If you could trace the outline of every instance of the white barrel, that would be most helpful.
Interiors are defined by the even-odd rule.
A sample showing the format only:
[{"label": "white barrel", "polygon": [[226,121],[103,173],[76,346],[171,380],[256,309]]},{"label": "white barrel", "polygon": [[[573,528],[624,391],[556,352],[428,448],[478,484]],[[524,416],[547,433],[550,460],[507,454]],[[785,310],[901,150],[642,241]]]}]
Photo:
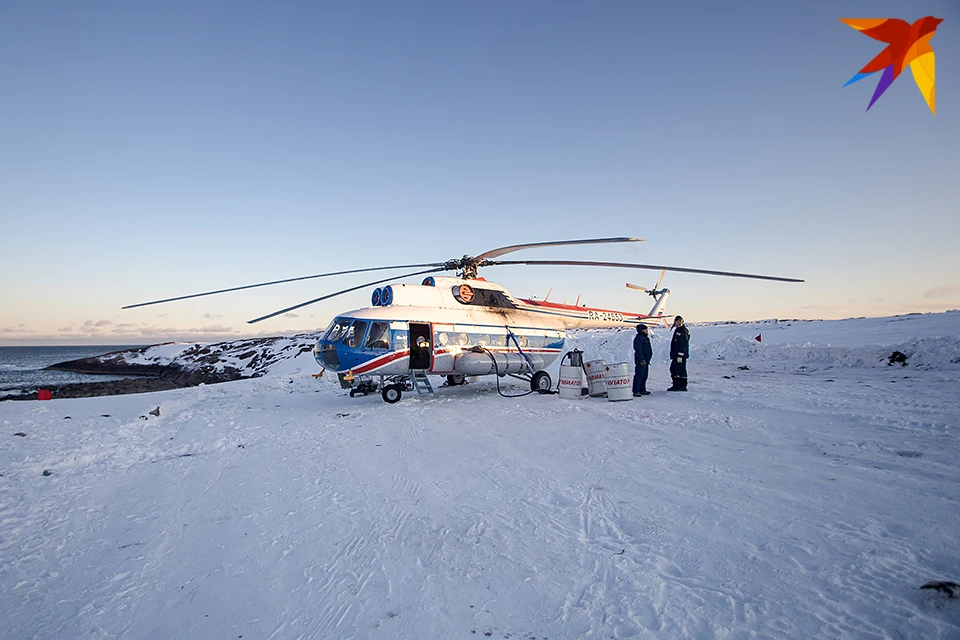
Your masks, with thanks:
[{"label": "white barrel", "polygon": [[608,400],[615,401],[632,400],[632,379],[630,375],[627,363],[616,363],[605,366],[604,374],[604,381]]},{"label": "white barrel", "polygon": [[605,378],[605,370],[606,364],[604,360],[594,360],[584,364],[584,369],[587,377],[589,394],[592,397],[602,397],[606,395]]},{"label": "white barrel", "polygon": [[559,377],[559,394],[561,398],[573,399],[577,399],[581,397],[582,381],[582,368],[578,366],[566,365],[561,365]]}]

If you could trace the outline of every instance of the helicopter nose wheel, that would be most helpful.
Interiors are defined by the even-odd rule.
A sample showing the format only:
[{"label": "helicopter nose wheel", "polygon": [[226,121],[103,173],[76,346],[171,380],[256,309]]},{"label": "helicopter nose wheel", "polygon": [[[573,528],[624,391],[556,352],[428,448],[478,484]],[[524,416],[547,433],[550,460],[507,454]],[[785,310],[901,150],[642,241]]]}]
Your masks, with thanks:
[{"label": "helicopter nose wheel", "polygon": [[399,401],[402,397],[402,393],[399,385],[391,384],[383,388],[381,394],[384,401],[391,404]]},{"label": "helicopter nose wheel", "polygon": [[463,385],[465,381],[465,375],[459,374],[453,374],[446,377],[448,386],[456,386]]},{"label": "helicopter nose wheel", "polygon": [[550,375],[545,371],[542,370],[535,372],[531,379],[531,390],[541,393],[541,394],[550,392],[552,385],[552,381]]}]

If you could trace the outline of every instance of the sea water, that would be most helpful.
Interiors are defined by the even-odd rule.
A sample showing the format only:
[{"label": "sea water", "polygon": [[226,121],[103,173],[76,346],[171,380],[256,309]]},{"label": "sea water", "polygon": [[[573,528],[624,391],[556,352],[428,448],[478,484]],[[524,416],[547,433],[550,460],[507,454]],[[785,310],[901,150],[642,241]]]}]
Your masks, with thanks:
[{"label": "sea water", "polygon": [[119,380],[129,376],[89,374],[43,370],[47,366],[67,361],[97,356],[112,352],[135,348],[145,345],[125,346],[18,346],[0,347],[0,397],[15,395],[22,391],[35,392],[39,388],[75,383]]}]

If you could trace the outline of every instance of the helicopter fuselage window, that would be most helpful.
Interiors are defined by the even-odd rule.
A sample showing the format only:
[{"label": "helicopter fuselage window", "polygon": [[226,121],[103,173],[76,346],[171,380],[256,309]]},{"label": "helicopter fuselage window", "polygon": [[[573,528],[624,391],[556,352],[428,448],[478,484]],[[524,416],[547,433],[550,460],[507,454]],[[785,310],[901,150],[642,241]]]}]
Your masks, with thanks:
[{"label": "helicopter fuselage window", "polygon": [[373,322],[369,334],[365,347],[367,349],[389,349],[389,324],[386,322]]}]

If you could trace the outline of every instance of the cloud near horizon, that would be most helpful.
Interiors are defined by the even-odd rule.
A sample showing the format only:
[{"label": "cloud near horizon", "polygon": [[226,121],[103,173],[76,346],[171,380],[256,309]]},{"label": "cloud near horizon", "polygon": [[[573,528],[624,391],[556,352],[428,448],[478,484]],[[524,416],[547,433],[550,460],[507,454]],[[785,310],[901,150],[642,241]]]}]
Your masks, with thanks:
[{"label": "cloud near horizon", "polygon": [[25,334],[32,335],[36,333],[33,329],[30,329],[25,323],[21,323],[12,327],[0,327],[0,335],[8,335]]},{"label": "cloud near horizon", "polygon": [[113,324],[111,320],[103,319],[96,321],[87,319],[83,324],[84,327],[101,327]]},{"label": "cloud near horizon", "polygon": [[89,319],[75,331],[69,326],[61,327],[52,333],[41,333],[23,324],[12,327],[0,327],[0,336],[6,344],[41,345],[48,343],[55,344],[155,344],[167,342],[215,342],[232,340],[249,335],[229,325],[216,324],[187,328],[180,328],[144,323],[139,324],[127,323],[115,324],[108,320],[95,321]]},{"label": "cloud near horizon", "polygon": [[927,289],[923,294],[923,298],[931,298],[935,299],[944,298],[954,295],[960,294],[960,287],[952,285],[944,285]]}]

